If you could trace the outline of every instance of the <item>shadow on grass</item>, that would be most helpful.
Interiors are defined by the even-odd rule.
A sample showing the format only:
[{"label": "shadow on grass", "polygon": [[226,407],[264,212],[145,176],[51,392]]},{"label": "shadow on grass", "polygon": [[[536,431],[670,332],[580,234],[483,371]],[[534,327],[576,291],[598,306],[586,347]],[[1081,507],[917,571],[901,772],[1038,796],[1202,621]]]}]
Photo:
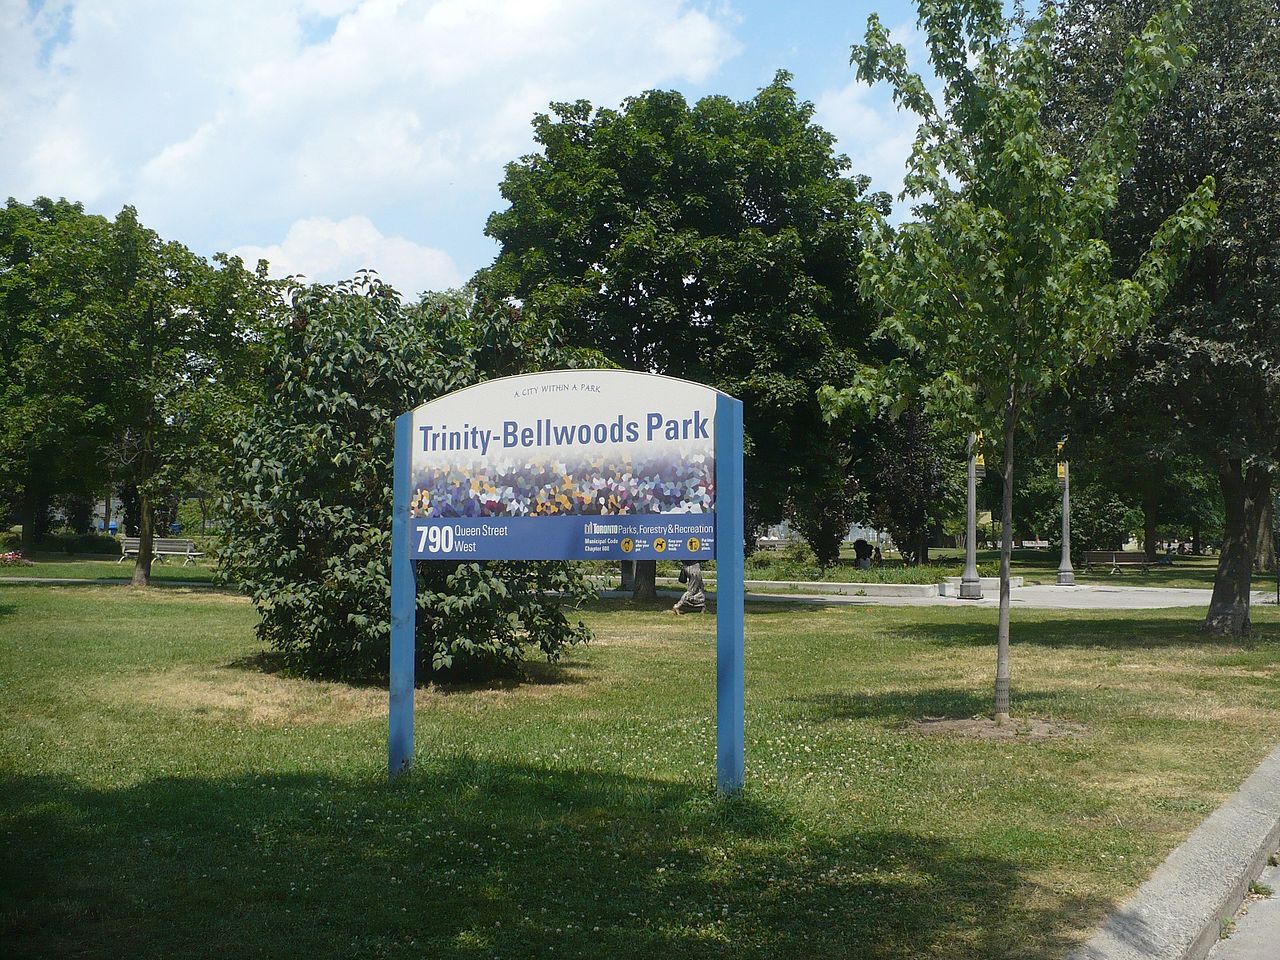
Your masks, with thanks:
[{"label": "shadow on grass", "polygon": [[[789,698],[788,702],[798,705],[802,719],[817,722],[862,719],[876,719],[898,721],[918,720],[928,718],[962,719],[990,715],[992,711],[992,693],[988,690],[981,691],[966,689],[939,688],[933,689],[890,690],[873,694],[829,693]],[[1013,698],[1013,709],[1017,714],[1034,713],[1037,705],[1052,699],[1052,694],[1040,691],[1018,691]]]},{"label": "shadow on grass", "polygon": [[[1209,634],[1202,630],[1203,616],[1166,615],[1144,618],[1145,611],[1117,611],[1115,617],[1091,615],[1081,616],[1075,611],[1014,611],[1010,642],[1014,646],[1040,646],[1054,648],[1095,648],[1125,650],[1183,647],[1237,647],[1251,643],[1268,643],[1280,641],[1280,629],[1273,623],[1255,623],[1252,639],[1244,641]],[[996,638],[994,623],[956,620],[947,622],[921,621],[883,626],[888,635],[947,646],[994,647]]]},{"label": "shadow on grass", "polygon": [[17,605],[12,603],[4,602],[0,602],[0,618],[9,617],[14,616],[17,612]]},{"label": "shadow on grass", "polygon": [[[554,663],[534,660],[521,662],[506,668],[499,675],[480,678],[463,677],[454,679],[428,678],[418,675],[419,689],[428,686],[440,693],[469,693],[488,690],[511,690],[523,687],[574,685],[590,682],[597,670],[593,664],[573,661]],[[304,675],[291,672],[282,653],[271,650],[265,650],[235,659],[225,664],[228,668],[274,676],[294,676],[300,679],[309,679]],[[331,680],[354,688],[387,687],[389,681],[386,676],[372,676],[367,678],[351,677]]]},{"label": "shadow on grass", "polygon": [[900,829],[812,836],[765,802],[746,797],[725,802],[690,784],[460,758],[424,764],[396,784],[302,775],[159,779],[120,789],[91,789],[65,778],[8,776],[0,781],[0,838],[8,851],[0,868],[0,952],[7,957],[351,957],[355,956],[661,958],[990,958],[1027,955],[1028,930],[1049,957],[1066,951],[1059,930],[1100,914],[1105,906],[1032,886],[1014,862]]}]

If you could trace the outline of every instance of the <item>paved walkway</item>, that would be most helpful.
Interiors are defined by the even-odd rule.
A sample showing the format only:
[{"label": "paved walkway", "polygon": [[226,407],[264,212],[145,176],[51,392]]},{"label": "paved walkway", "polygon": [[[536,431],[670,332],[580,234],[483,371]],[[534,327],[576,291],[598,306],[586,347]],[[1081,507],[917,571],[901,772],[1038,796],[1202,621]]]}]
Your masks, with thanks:
[{"label": "paved walkway", "polygon": [[[1190,607],[1207,608],[1212,594],[1210,589],[1129,587],[1105,585],[1088,585],[1069,587],[1040,585],[1022,587],[1011,590],[1011,605],[1015,607],[1046,609],[1152,609]],[[751,591],[746,594],[748,602],[789,602],[810,605],[884,605],[905,606],[998,607],[998,592],[990,592],[981,600],[963,600],[943,596],[909,597],[789,593],[764,593]],[[1252,603],[1274,602],[1274,595],[1256,590],[1252,596]],[[630,594],[611,589],[601,593],[605,597],[624,598]],[[659,589],[660,595],[678,597],[679,591]]]},{"label": "paved walkway", "polygon": [[[1061,587],[1054,585],[1033,585],[1012,589],[1011,606],[1044,609],[1152,609],[1194,607],[1207,608],[1212,591],[1207,589],[1083,585],[1072,587]],[[746,594],[748,602],[788,602],[809,605],[864,605],[983,607],[998,607],[998,591],[989,591],[981,601],[938,596],[910,597],[790,593],[766,593],[751,591]],[[127,579],[96,580],[63,578],[0,577],[0,583],[60,585],[128,585]],[[151,585],[212,589],[229,589],[206,581],[183,581],[156,578]],[[1267,591],[1253,591],[1252,602],[1256,604],[1275,603],[1275,594]],[[600,595],[611,598],[627,598],[629,593],[616,590],[604,590]],[[660,589],[659,595],[678,597],[681,591]]]},{"label": "paved walkway", "polygon": [[1274,892],[1265,898],[1248,901],[1237,915],[1229,936],[1216,944],[1209,954],[1208,960],[1276,960],[1280,955],[1280,896],[1275,895],[1280,889],[1280,867],[1269,866],[1260,877],[1258,883]]}]

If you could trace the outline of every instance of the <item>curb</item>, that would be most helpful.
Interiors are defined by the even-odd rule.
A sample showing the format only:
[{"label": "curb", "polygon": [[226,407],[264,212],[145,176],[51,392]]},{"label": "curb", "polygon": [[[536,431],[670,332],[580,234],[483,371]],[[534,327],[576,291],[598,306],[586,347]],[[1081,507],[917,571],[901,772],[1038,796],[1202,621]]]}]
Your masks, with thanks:
[{"label": "curb", "polygon": [[1259,876],[1280,840],[1280,746],[1266,757],[1235,794],[1200,824],[1187,840],[1177,847],[1130,899],[1118,908],[1087,943],[1069,955],[1068,960],[1204,960],[1219,938],[1223,923],[1234,916],[1251,883]]}]

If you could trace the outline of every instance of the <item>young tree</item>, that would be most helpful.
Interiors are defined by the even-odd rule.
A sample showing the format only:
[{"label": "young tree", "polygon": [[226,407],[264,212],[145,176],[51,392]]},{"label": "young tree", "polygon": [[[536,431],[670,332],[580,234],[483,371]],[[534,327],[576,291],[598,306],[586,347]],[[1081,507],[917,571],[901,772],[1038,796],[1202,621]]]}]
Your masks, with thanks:
[{"label": "young tree", "polygon": [[[1176,207],[1182,194],[1208,174],[1216,177],[1219,215],[1200,254],[1172,290],[1152,325],[1101,373],[1148,411],[1158,430],[1174,435],[1217,476],[1224,507],[1223,545],[1205,627],[1211,632],[1241,637],[1248,632],[1251,571],[1265,537],[1266,509],[1280,464],[1280,211],[1275,184],[1280,181],[1280,14],[1273,0],[1209,0],[1197,5],[1188,30],[1198,50],[1166,98],[1157,104],[1140,127],[1136,162],[1124,182],[1108,229],[1120,263],[1130,265],[1142,256],[1146,236]],[[1070,150],[1103,123],[1102,110],[1120,83],[1117,66],[1128,35],[1158,1],[1074,0],[1064,6],[1050,119]]]},{"label": "young tree", "polygon": [[[823,421],[815,395],[821,384],[850,374],[853,359],[864,354],[873,319],[856,289],[860,228],[877,198],[866,195],[867,178],[848,176],[849,160],[833,151],[833,136],[812,123],[813,105],[798,101],[782,71],[749,102],[709,96],[690,106],[678,92],[652,91],[626,101],[619,110],[594,109],[585,101],[552,105],[553,116],[537,115],[533,129],[541,151],[508,165],[501,190],[510,207],[490,216],[486,232],[501,244],[500,255],[477,279],[488,292],[522,301],[567,344],[595,344],[614,364],[712,384],[744,401],[747,531],[782,520],[789,504],[801,512],[846,492],[851,452],[843,435]],[[816,537],[843,536],[831,517],[804,526]]]},{"label": "young tree", "polygon": [[[919,220],[895,227],[879,216],[869,231],[861,269],[865,293],[884,312],[880,330],[920,360],[915,367],[899,363],[890,372],[895,381],[916,379],[928,405],[961,426],[992,429],[1001,442],[1003,474],[1001,572],[994,713],[998,723],[1009,719],[1009,582],[1016,447],[1020,424],[1047,391],[1145,324],[1213,214],[1212,182],[1208,179],[1158,228],[1131,278],[1115,278],[1111,251],[1100,234],[1106,214],[1115,206],[1118,180],[1132,161],[1137,123],[1168,89],[1192,52],[1182,39],[1187,12],[1185,1],[1154,17],[1128,46],[1120,83],[1101,127],[1088,143],[1078,166],[1053,146],[1041,114],[1052,81],[1051,44],[1055,20],[1052,6],[1022,27],[1004,17],[1000,0],[921,0],[918,8],[934,69],[945,86],[939,105],[876,15],[869,19],[865,42],[851,52],[861,80],[891,83],[895,102],[922,117],[905,180],[906,194],[917,199]],[[874,397],[874,385],[860,384],[827,394],[833,411]]]}]

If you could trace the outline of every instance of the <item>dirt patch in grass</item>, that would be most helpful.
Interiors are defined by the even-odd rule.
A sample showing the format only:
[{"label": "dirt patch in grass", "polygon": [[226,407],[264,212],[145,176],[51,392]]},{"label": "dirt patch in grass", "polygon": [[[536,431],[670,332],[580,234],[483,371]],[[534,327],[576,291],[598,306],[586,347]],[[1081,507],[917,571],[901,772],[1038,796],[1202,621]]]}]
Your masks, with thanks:
[{"label": "dirt patch in grass", "polygon": [[1073,738],[1085,736],[1089,728],[1080,723],[1039,718],[1025,719],[1015,719],[1003,724],[997,724],[993,719],[986,717],[964,718],[943,718],[927,717],[907,724],[909,730],[927,736],[955,736],[970,739],[997,741],[1041,741],[1062,738]]},{"label": "dirt patch in grass", "polygon": [[103,585],[87,580],[82,584],[41,585],[40,589],[78,598],[89,599],[99,603],[129,606],[143,599],[147,604],[188,605],[197,604],[247,606],[251,603],[248,597],[231,588],[214,586],[196,587],[164,586],[161,580],[149,587],[140,588],[129,585]]},{"label": "dirt patch in grass", "polygon": [[113,702],[133,702],[170,712],[274,726],[302,724],[355,722],[386,715],[387,692],[379,688],[310,681],[228,667],[201,668],[193,666],[184,666],[165,671],[117,680],[105,686],[100,692]]}]

